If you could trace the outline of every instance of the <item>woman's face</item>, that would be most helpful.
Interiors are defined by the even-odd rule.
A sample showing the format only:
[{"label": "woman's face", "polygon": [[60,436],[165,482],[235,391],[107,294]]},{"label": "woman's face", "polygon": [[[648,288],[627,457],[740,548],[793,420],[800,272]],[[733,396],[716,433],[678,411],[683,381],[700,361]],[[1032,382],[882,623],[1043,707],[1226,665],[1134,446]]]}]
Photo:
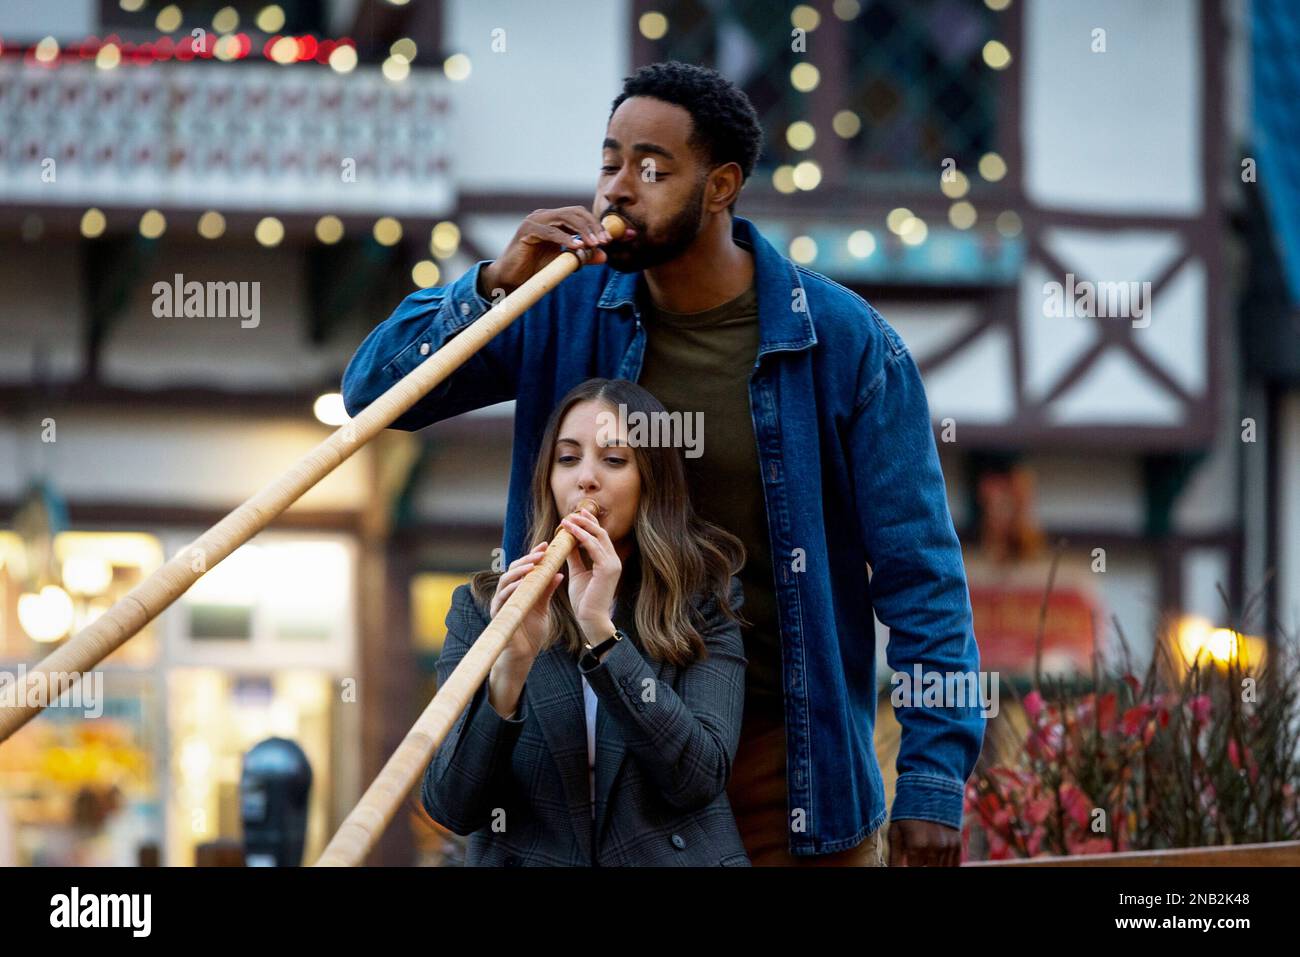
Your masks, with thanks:
[{"label": "woman's face", "polygon": [[604,509],[597,517],[615,544],[627,538],[634,526],[642,483],[633,450],[626,445],[626,428],[611,405],[600,400],[585,400],[574,404],[561,421],[551,465],[551,489],[557,510],[563,516],[571,512],[583,497],[592,497]]}]

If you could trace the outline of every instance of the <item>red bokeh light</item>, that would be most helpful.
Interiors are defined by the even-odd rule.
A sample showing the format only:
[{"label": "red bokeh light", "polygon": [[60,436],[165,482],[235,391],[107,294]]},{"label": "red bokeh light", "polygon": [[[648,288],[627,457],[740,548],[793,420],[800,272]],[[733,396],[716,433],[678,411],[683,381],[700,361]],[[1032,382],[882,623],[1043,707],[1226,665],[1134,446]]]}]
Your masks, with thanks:
[{"label": "red bokeh light", "polygon": [[[101,39],[91,34],[79,42],[60,47],[53,60],[43,61],[36,59],[37,44],[6,47],[0,38],[0,57],[6,54],[20,56],[26,64],[53,69],[66,59],[93,60],[106,45],[118,46],[123,64],[144,65],[172,59],[188,62],[197,58],[210,59],[215,57],[217,36],[205,33],[204,42],[196,42],[192,35],[183,35],[176,39],[165,34],[150,42],[137,43],[125,42],[115,33]],[[348,37],[333,39],[318,38],[310,34],[297,37],[276,34],[263,42],[262,55],[274,62],[272,51],[279,40],[290,40],[295,44],[294,62],[316,62],[327,66],[331,54],[340,47],[355,47],[354,41]],[[254,44],[247,33],[229,34],[234,43],[228,59],[244,59],[252,54]]]}]

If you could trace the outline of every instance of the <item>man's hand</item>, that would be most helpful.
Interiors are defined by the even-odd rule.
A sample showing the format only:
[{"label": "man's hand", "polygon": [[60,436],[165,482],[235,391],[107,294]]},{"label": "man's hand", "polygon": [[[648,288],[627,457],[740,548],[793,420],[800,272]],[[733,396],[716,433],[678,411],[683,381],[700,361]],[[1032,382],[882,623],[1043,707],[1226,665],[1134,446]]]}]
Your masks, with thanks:
[{"label": "man's hand", "polygon": [[[530,214],[521,224],[500,257],[480,270],[478,292],[486,299],[492,300],[498,287],[508,294],[565,250],[593,249],[590,265],[603,263],[608,259],[600,246],[612,241],[610,234],[604,229],[591,211],[577,205],[555,209],[539,209]],[[636,232],[629,228],[626,239]]]},{"label": "man's hand", "polygon": [[931,821],[907,819],[891,822],[888,833],[889,853],[889,866],[959,866],[961,849],[961,835],[959,830]]}]

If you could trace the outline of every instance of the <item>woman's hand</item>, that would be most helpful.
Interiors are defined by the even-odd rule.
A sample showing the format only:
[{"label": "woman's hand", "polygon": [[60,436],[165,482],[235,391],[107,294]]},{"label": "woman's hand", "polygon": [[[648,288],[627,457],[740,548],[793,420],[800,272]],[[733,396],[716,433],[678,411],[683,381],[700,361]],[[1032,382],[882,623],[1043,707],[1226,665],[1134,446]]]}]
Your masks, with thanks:
[{"label": "woman's hand", "polygon": [[610,614],[622,568],[621,561],[607,532],[596,520],[590,511],[583,509],[563,519],[560,524],[573,535],[592,563],[590,569],[585,565],[577,547],[570,552],[568,558],[570,602],[579,625],[589,641],[602,641],[613,635],[614,627]]},{"label": "woman's hand", "polygon": [[[563,580],[563,575],[557,572],[541,596],[525,614],[498,662],[519,670],[526,674],[540,650],[548,632],[550,601],[555,590]],[[531,551],[515,560],[501,576],[490,605],[490,616],[494,618],[524,578],[533,570],[544,555],[548,542],[543,541]]]}]

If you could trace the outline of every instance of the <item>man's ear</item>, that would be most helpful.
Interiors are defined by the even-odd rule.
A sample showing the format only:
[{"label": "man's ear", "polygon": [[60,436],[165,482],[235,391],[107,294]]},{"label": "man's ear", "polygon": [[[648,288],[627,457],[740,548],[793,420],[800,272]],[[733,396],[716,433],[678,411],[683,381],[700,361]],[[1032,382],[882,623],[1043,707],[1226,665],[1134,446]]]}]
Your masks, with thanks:
[{"label": "man's ear", "polygon": [[715,168],[708,174],[709,181],[706,191],[707,205],[710,212],[719,212],[725,210],[735,202],[743,184],[743,176],[739,163],[731,162]]}]

